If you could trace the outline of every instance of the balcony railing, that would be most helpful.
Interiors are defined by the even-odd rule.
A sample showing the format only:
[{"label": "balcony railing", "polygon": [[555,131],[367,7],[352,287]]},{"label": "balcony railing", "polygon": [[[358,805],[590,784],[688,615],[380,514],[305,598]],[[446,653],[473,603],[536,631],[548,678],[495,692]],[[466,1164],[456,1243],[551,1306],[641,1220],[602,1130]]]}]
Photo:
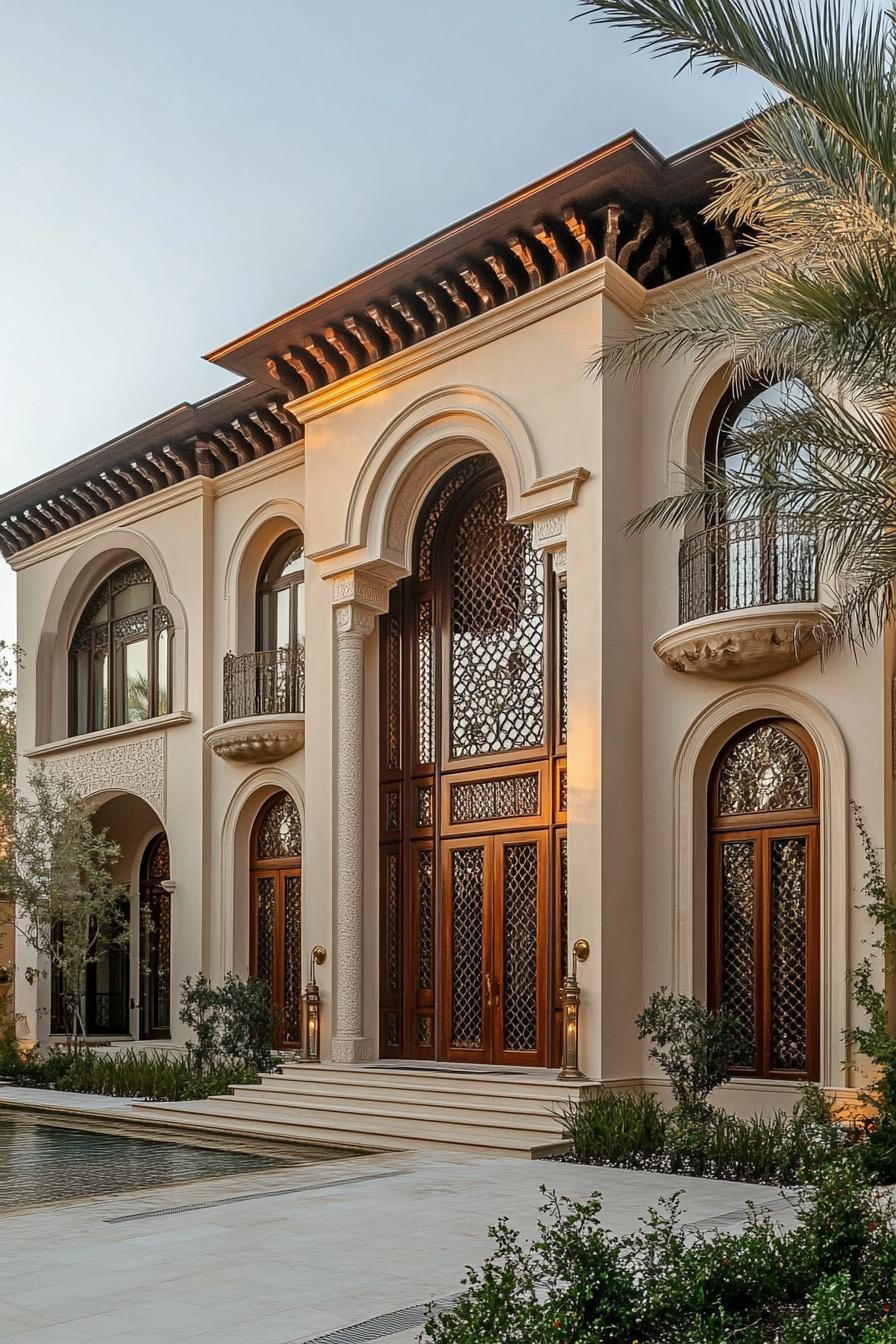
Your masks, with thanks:
[{"label": "balcony railing", "polygon": [[254,717],[304,713],[305,691],[304,646],[298,646],[238,655],[228,653],[224,660],[224,721]]},{"label": "balcony railing", "polygon": [[736,519],[710,528],[681,542],[679,557],[679,624],[723,612],[773,604],[813,603],[818,601],[817,541],[814,523],[797,515],[771,515]]}]

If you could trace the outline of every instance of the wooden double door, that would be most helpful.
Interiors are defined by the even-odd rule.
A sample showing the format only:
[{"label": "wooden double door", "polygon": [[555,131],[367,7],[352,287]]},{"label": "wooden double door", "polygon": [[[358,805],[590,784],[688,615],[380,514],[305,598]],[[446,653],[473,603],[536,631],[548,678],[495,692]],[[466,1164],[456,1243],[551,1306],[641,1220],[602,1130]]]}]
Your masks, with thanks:
[{"label": "wooden double door", "polygon": [[263,808],[254,827],[250,879],[249,944],[250,975],[266,984],[276,1019],[275,1045],[281,1049],[295,1049],[301,1047],[302,927],[301,824],[295,802],[283,792],[274,795]]},{"label": "wooden double door", "polygon": [[417,529],[414,574],[395,588],[381,634],[381,712],[380,1055],[475,1064],[547,1066],[557,1059],[559,1039],[558,994],[566,940],[566,821],[565,590],[533,546],[530,529],[507,523],[504,485],[490,458],[470,458],[441,480],[424,506]]},{"label": "wooden double door", "polygon": [[441,1033],[447,1059],[466,1062],[538,1065],[547,1062],[551,1010],[544,990],[548,983],[549,909],[549,838],[546,831],[445,840],[441,846],[443,907]]}]

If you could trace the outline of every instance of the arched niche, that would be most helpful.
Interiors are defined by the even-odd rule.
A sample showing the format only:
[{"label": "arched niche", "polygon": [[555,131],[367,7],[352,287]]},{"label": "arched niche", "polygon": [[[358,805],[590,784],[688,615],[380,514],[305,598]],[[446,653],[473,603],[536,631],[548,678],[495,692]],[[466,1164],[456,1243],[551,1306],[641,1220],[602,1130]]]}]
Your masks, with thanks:
[{"label": "arched niche", "polygon": [[279,499],[269,501],[252,513],[242,526],[231,549],[225,573],[224,593],[228,650],[234,653],[248,653],[255,649],[256,587],[260,571],[265,559],[280,537],[292,530],[304,531],[304,510],[294,501]]}]

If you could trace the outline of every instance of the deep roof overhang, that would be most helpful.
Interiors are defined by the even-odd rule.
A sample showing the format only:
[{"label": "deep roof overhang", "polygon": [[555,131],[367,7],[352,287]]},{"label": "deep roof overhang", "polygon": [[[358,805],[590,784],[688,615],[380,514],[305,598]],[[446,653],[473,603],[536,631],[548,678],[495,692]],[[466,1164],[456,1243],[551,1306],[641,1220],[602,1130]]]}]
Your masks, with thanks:
[{"label": "deep roof overhang", "polygon": [[193,476],[217,476],[295,442],[301,435],[301,396],[514,298],[601,257],[610,257],[648,288],[731,256],[745,241],[730,228],[708,224],[701,218],[716,171],[713,153],[744,130],[742,123],[666,159],[635,130],[437,233],[338,286],[209,353],[205,358],[240,377],[237,383],[196,403],[182,403],[96,448],[0,496],[0,548],[8,557],[80,523]]}]

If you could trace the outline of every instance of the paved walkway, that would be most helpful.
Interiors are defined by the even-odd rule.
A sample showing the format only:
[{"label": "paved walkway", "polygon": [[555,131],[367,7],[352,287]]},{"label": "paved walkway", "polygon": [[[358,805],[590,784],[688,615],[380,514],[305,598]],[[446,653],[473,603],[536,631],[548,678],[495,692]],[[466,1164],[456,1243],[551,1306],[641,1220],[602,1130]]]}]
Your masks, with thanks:
[{"label": "paved walkway", "polygon": [[[632,1231],[646,1208],[674,1189],[682,1191],[687,1221],[737,1226],[748,1200],[784,1209],[775,1189],[508,1158],[488,1159],[446,1154],[402,1153],[327,1161],[33,1209],[0,1217],[3,1275],[0,1287],[0,1339],[11,1344],[83,1344],[124,1339],[133,1344],[305,1344],[375,1317],[384,1320],[363,1338],[405,1344],[419,1337],[419,1318],[395,1313],[455,1293],[467,1264],[479,1264],[488,1250],[487,1227],[502,1213],[524,1231],[534,1231],[543,1185],[578,1198],[600,1190],[607,1224],[618,1232]],[[338,1343],[352,1344],[350,1331]]]}]

